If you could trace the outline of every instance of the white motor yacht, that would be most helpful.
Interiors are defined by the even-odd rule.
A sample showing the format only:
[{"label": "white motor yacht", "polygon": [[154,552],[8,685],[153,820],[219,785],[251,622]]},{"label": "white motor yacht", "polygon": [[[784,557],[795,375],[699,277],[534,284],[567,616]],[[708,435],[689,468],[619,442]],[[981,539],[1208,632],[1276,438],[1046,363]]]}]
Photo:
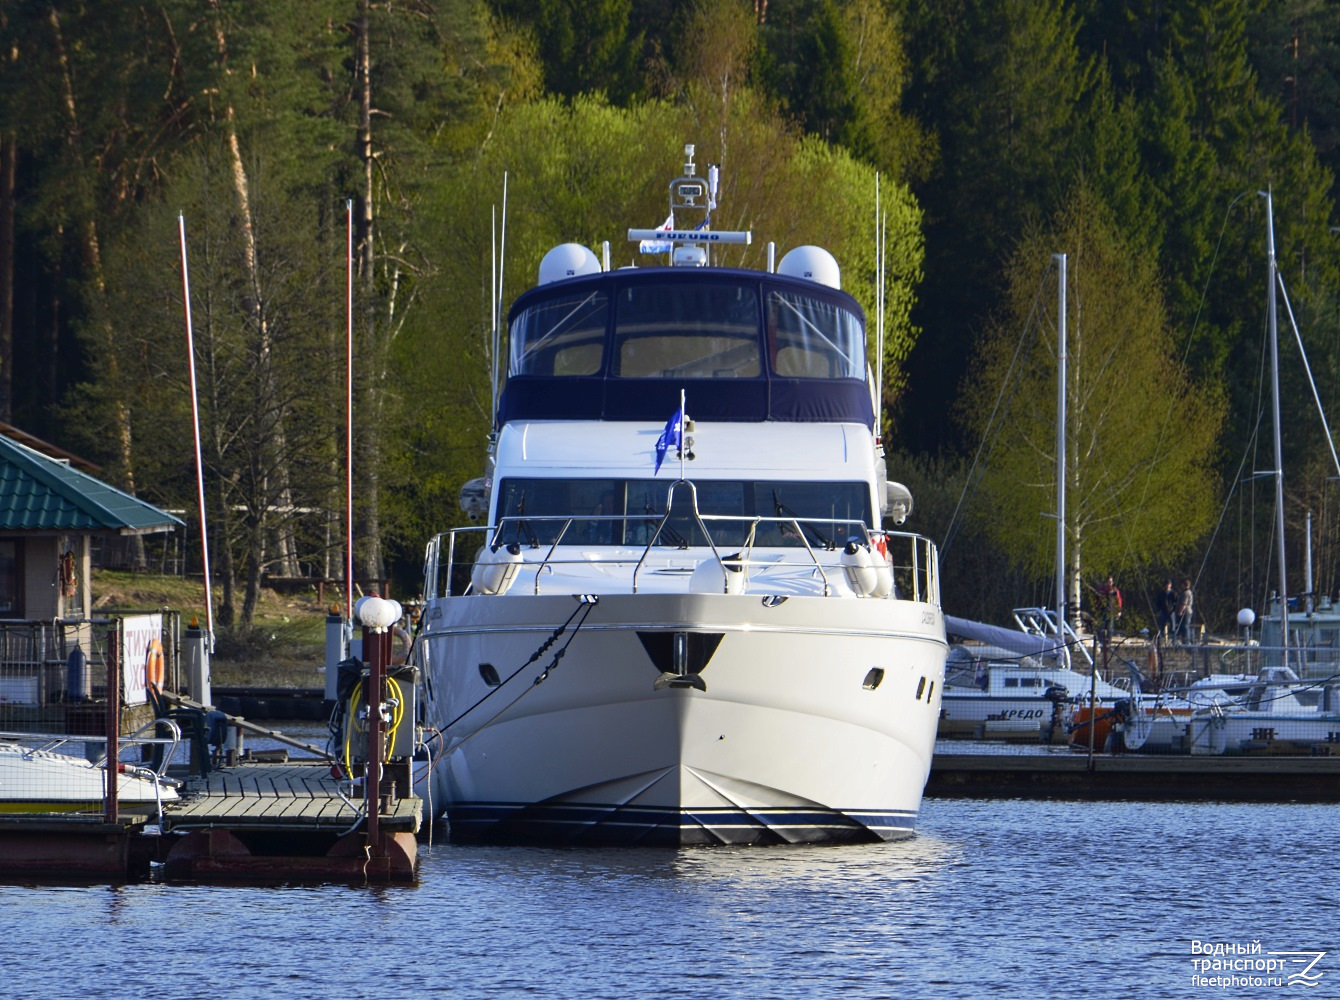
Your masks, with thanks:
[{"label": "white motor yacht", "polygon": [[508,319],[508,362],[485,477],[464,489],[461,504],[483,524],[436,535],[427,547],[423,609],[412,657],[422,676],[425,736],[415,787],[448,822],[453,840],[680,845],[891,840],[912,835],[930,765],[940,707],[947,647],[934,544],[897,529],[912,507],[908,491],[887,481],[862,306],[841,288],[837,263],[822,248],[796,247],[765,271],[716,266],[721,247],[748,244],[751,234],[711,229],[717,174],[696,175],[690,146],[684,174],[670,184],[671,223],[661,230],[630,230],[629,238],[670,257],[670,266],[612,269],[587,247],[566,243],[545,256],[537,286],[516,299]]}]

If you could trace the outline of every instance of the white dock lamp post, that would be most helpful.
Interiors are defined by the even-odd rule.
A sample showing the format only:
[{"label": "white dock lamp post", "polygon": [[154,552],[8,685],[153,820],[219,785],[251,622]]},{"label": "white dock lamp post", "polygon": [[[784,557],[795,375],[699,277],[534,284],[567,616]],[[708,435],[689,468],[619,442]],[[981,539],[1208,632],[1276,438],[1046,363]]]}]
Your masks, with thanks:
[{"label": "white dock lamp post", "polygon": [[[1255,622],[1255,612],[1250,608],[1242,608],[1237,614],[1237,623],[1241,629],[1244,646],[1250,647],[1251,635],[1251,630]],[[1248,648],[1248,669],[1251,670],[1250,655],[1250,648]]]},{"label": "white dock lamp post", "polygon": [[369,681],[365,700],[368,707],[368,741],[365,784],[369,846],[375,851],[379,843],[379,820],[381,763],[384,738],[383,720],[386,667],[390,658],[390,629],[402,616],[402,608],[398,602],[374,596],[360,598],[353,611],[364,627],[364,649],[369,661]]}]

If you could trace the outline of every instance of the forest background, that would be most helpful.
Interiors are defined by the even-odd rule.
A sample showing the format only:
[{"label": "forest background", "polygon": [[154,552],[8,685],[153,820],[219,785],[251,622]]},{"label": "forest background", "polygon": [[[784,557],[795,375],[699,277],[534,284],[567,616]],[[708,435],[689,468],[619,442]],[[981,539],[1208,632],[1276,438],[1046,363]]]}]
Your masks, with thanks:
[{"label": "forest background", "polygon": [[[1290,564],[1299,566],[1310,512],[1317,594],[1335,594],[1340,522],[1334,455],[1289,327],[1282,323],[1285,453],[1278,464],[1270,446],[1265,358],[1266,190],[1273,192],[1279,264],[1323,406],[1340,392],[1340,255],[1331,185],[1340,161],[1340,7],[1314,0],[614,0],[5,0],[0,5],[0,419],[102,464],[102,478],[197,521],[179,234],[187,236],[213,568],[224,584],[220,623],[248,622],[266,577],[340,577],[343,563],[346,302],[353,299],[356,575],[413,593],[428,536],[463,521],[456,493],[481,471],[490,424],[491,266],[505,171],[508,181],[503,308],[528,284],[543,253],[558,242],[611,243],[617,264],[654,264],[619,239],[628,225],[658,225],[688,141],[724,174],[718,228],[752,228],[756,241],[728,262],[761,267],[765,243],[826,245],[844,266],[844,284],[871,312],[875,302],[875,175],[879,174],[888,247],[884,433],[891,474],[914,490],[913,527],[941,542],[946,611],[1000,622],[1013,606],[1055,603],[1056,253],[1068,254],[1068,600],[1087,609],[1090,587],[1112,572],[1126,593],[1128,628],[1148,624],[1163,576],[1194,579],[1202,621],[1221,631],[1271,592],[1272,470],[1284,467]],[[178,538],[170,550],[131,549],[120,560],[199,571],[198,557]]]}]

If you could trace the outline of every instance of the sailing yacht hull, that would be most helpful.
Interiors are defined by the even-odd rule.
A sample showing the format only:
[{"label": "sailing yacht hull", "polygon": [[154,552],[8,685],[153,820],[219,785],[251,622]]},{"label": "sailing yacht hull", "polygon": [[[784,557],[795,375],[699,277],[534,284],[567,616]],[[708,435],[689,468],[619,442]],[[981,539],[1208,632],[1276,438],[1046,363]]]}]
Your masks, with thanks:
[{"label": "sailing yacht hull", "polygon": [[430,718],[448,720],[430,766],[433,809],[444,808],[454,841],[659,844],[879,841],[911,836],[929,769],[942,688],[945,647],[939,609],[910,601],[798,596],[779,601],[754,594],[627,594],[602,596],[584,612],[572,596],[515,595],[446,597],[428,607],[420,643]]}]

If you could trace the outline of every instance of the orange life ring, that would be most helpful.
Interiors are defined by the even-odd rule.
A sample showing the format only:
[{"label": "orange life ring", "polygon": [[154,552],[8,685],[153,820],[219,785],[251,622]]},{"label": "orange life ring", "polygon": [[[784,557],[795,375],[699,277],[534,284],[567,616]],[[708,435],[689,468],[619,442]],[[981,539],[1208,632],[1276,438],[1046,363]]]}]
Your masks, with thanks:
[{"label": "orange life ring", "polygon": [[73,552],[67,551],[58,561],[58,582],[60,595],[66,598],[71,598],[76,595],[78,583]]},{"label": "orange life ring", "polygon": [[160,640],[152,639],[147,648],[145,668],[146,684],[154,686],[156,690],[162,691],[165,678],[165,663],[162,645]]}]

